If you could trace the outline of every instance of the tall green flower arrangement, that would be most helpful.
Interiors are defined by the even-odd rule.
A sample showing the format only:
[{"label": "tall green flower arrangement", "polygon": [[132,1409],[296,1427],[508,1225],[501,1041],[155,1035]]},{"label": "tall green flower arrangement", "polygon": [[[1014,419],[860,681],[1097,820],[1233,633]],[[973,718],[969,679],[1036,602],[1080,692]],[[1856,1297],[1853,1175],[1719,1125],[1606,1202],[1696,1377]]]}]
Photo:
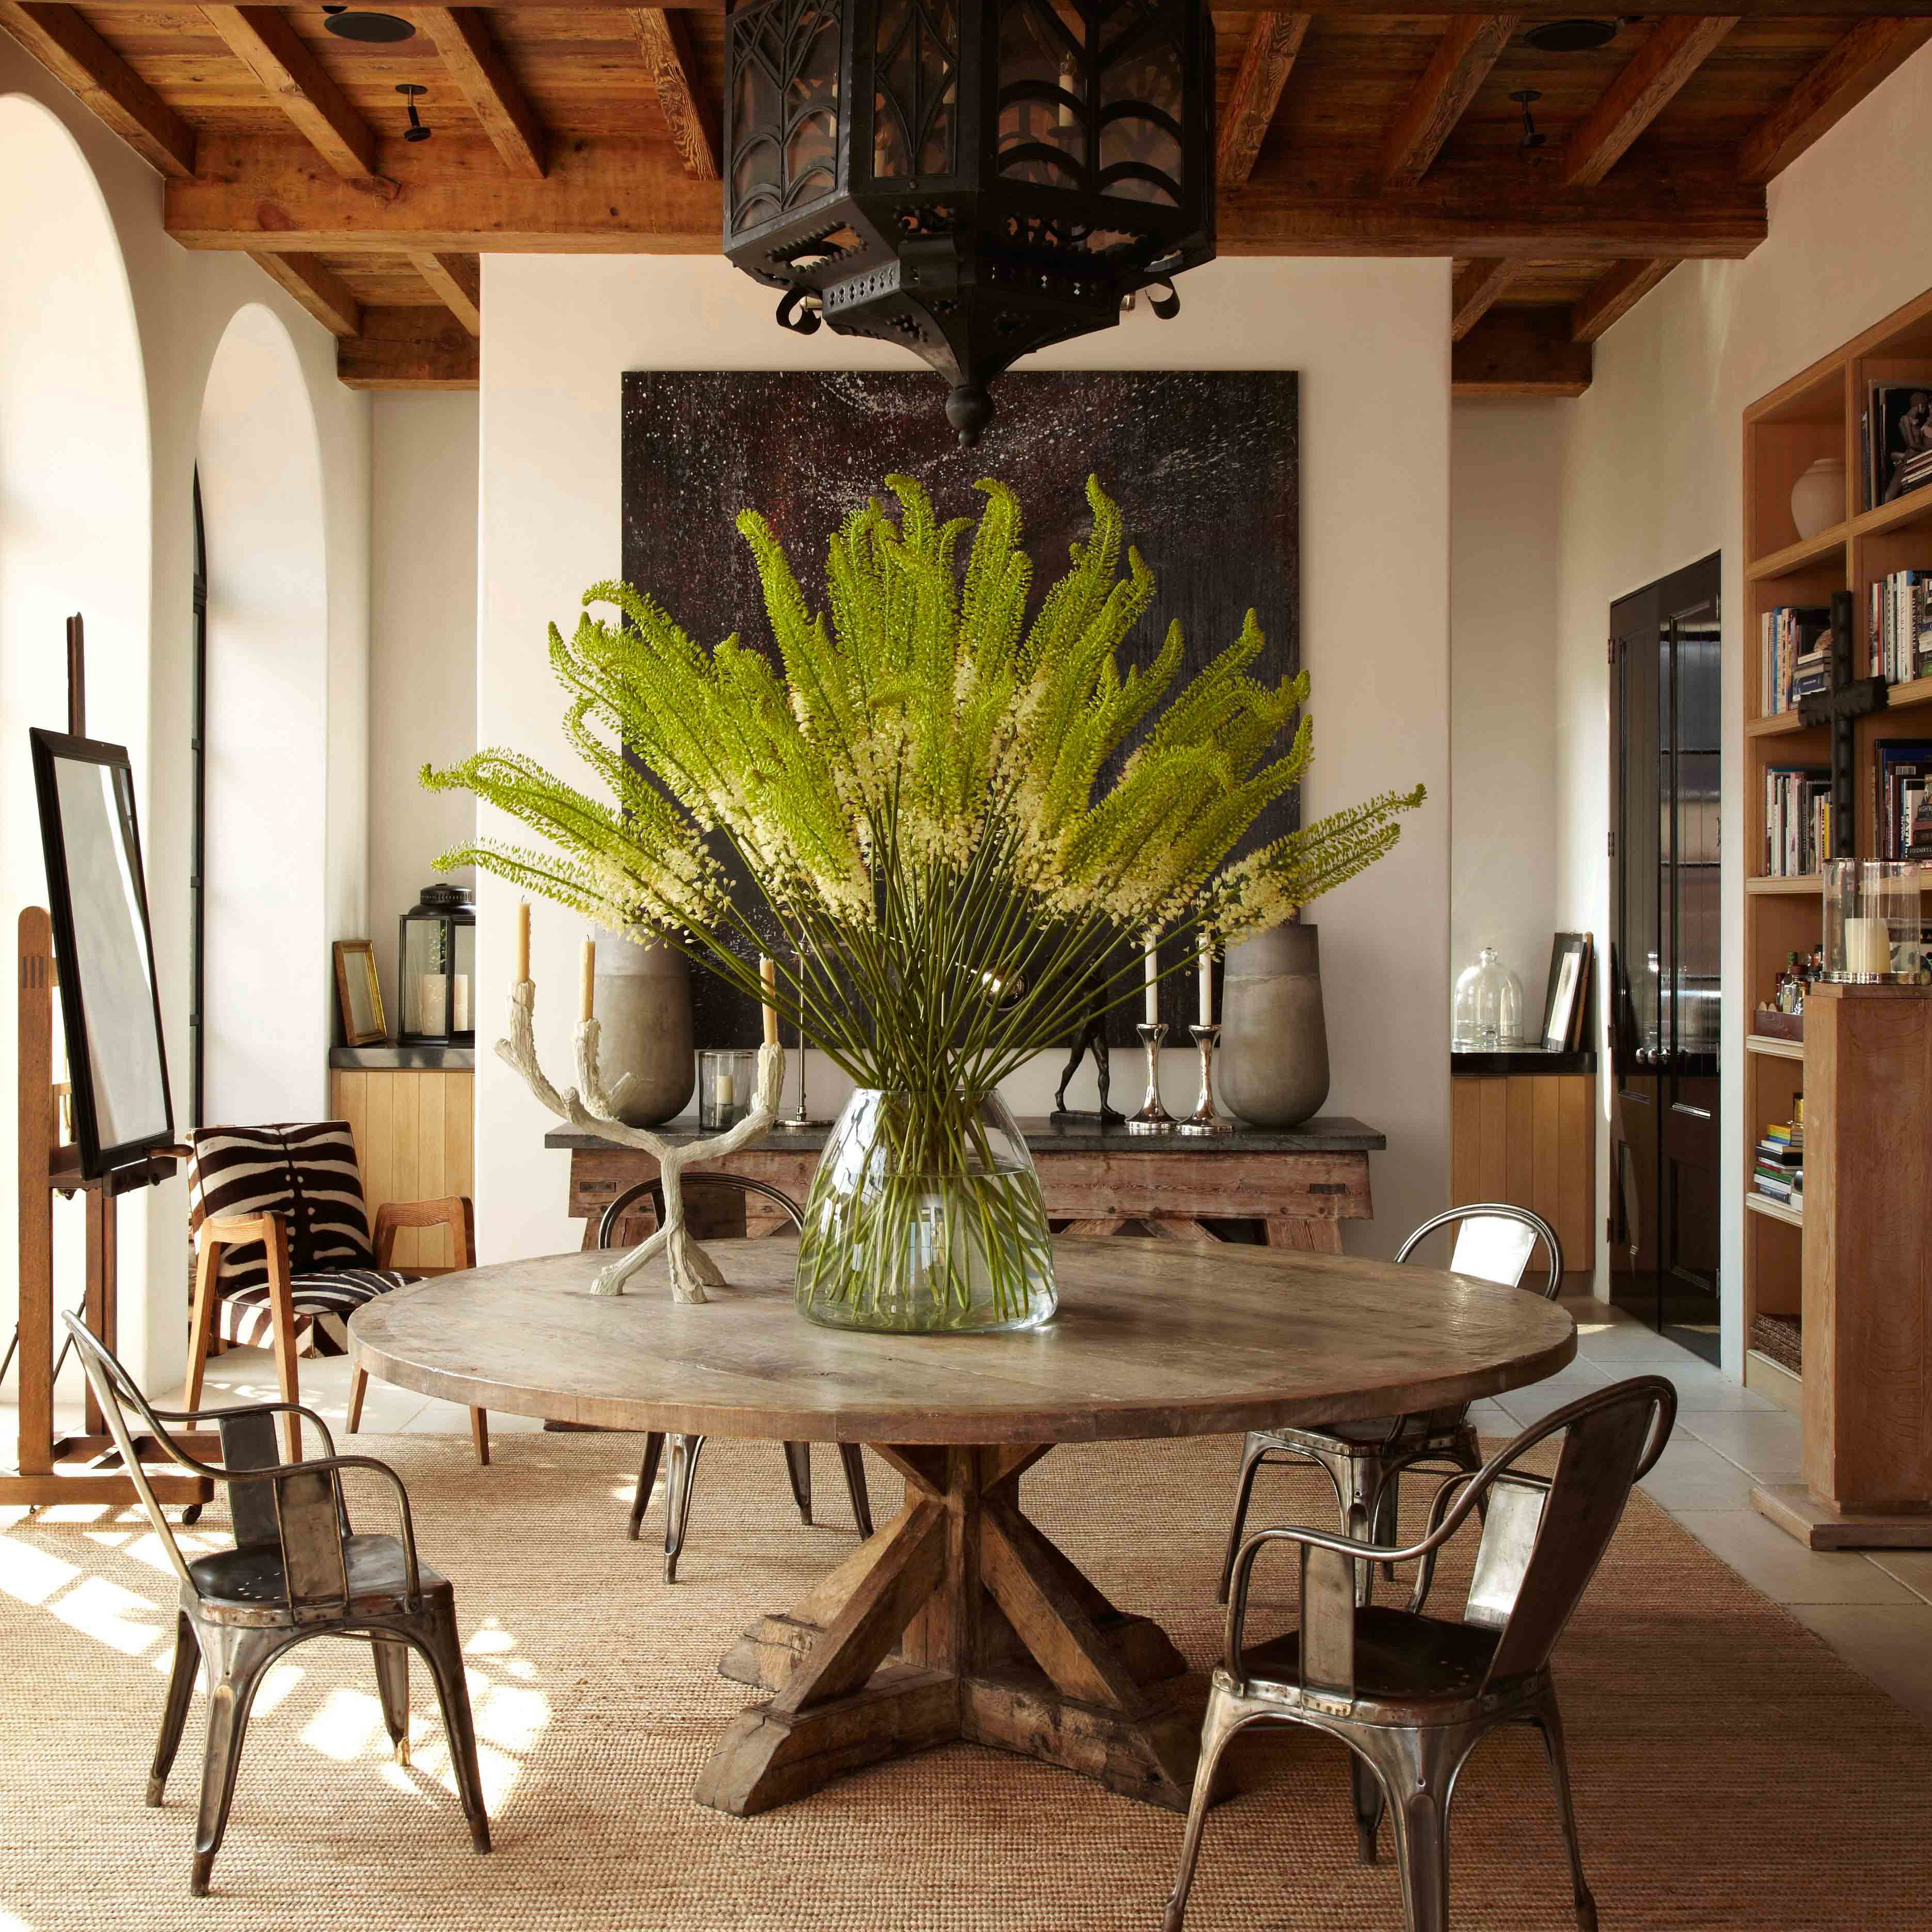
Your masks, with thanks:
[{"label": "tall green flower arrangement", "polygon": [[[746,994],[759,995],[756,958],[780,933],[778,1007],[860,1087],[904,1094],[921,1164],[972,1162],[971,1117],[980,1097],[1087,1013],[1136,995],[1140,963],[1121,944],[1182,938],[1186,957],[1276,925],[1387,853],[1424,790],[1384,793],[1228,860],[1258,814],[1300,781],[1312,749],[1306,673],[1265,686],[1249,674],[1264,641],[1255,616],[1204,670],[1177,688],[1183,644],[1178,622],[1151,656],[1123,663],[1123,645],[1155,601],[1154,576],[1124,537],[1118,507],[1090,479],[1092,531],[1036,605],[1016,494],[989,479],[979,518],[941,521],[916,482],[888,477],[897,515],[874,499],[830,538],[821,590],[809,595],[763,517],[746,510],[736,526],[755,556],[776,658],[733,636],[713,646],[694,640],[654,598],[620,582],[592,586],[573,634],[550,629],[550,660],[568,696],[567,736],[604,790],[596,797],[516,752],[488,749],[423,782],[470,790],[538,834],[537,848],[484,839],[445,854],[443,866],[472,863],[614,928],[651,928]],[[758,922],[730,898],[726,848],[763,896]]]}]

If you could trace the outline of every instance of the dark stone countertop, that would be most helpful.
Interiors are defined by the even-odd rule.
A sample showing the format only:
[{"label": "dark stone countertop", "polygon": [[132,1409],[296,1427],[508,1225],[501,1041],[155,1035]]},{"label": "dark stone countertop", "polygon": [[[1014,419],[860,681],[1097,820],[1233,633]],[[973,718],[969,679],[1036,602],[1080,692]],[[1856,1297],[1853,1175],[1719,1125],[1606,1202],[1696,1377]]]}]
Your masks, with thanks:
[{"label": "dark stone countertop", "polygon": [[[1352,1117],[1318,1115],[1293,1130],[1261,1129],[1237,1123],[1232,1132],[1220,1135],[1138,1134],[1120,1126],[1101,1127],[1093,1121],[1025,1116],[1018,1121],[1030,1149],[1036,1155],[1055,1153],[1101,1153],[1127,1155],[1228,1153],[1271,1154],[1384,1150],[1386,1136]],[[790,1130],[776,1126],[753,1145],[762,1152],[791,1148],[815,1151],[824,1148],[829,1127]],[[550,1148],[600,1148],[616,1144],[596,1136],[560,1127],[547,1132],[543,1144]],[[694,1117],[687,1114],[656,1130],[674,1145],[702,1138]]]},{"label": "dark stone countertop", "polygon": [[458,1070],[472,1069],[476,1061],[474,1047],[433,1045],[400,1045],[387,1042],[358,1047],[335,1046],[330,1049],[328,1064],[332,1069],[340,1070]]},{"label": "dark stone countertop", "polygon": [[1598,1062],[1594,1048],[1585,1048],[1574,1052],[1546,1049],[1540,1046],[1497,1050],[1453,1050],[1450,1057],[1451,1077],[1493,1077],[1508,1075],[1568,1074],[1594,1072]]}]

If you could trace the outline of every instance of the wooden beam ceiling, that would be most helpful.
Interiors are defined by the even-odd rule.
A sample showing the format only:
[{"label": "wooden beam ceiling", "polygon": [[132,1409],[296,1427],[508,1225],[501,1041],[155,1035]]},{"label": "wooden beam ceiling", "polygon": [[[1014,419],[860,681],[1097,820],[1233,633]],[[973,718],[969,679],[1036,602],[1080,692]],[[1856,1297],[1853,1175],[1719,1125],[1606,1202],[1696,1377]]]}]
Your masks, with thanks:
[{"label": "wooden beam ceiling", "polygon": [[1452,394],[1457,398],[1508,396],[1577,397],[1585,392],[1592,380],[1593,352],[1590,344],[1571,340],[1569,311],[1561,308],[1514,308],[1494,309],[1451,348]]},{"label": "wooden beam ceiling", "polygon": [[541,180],[547,172],[548,136],[491,34],[485,15],[477,8],[424,7],[411,10],[412,17],[434,42],[450,78],[477,116],[486,135],[508,168],[526,177]]},{"label": "wooden beam ceiling", "polygon": [[280,10],[269,6],[203,6],[200,11],[232,52],[248,68],[293,124],[344,180],[367,185],[376,180],[376,136]]},{"label": "wooden beam ceiling", "polygon": [[1738,22],[1736,15],[1662,20],[1652,28],[1637,52],[1575,131],[1564,149],[1561,171],[1564,182],[1575,186],[1600,182],[1634,142],[1678,94],[1700,64]]},{"label": "wooden beam ceiling", "polygon": [[408,258],[437,298],[470,335],[480,338],[482,330],[480,265],[474,256],[413,251]]},{"label": "wooden beam ceiling", "polygon": [[472,390],[478,387],[480,361],[477,338],[439,307],[372,308],[364,311],[362,329],[357,336],[338,342],[338,379],[349,388],[371,390]]},{"label": "wooden beam ceiling", "polygon": [[196,166],[196,136],[193,129],[109,46],[73,6],[0,2],[0,22],[34,58],[142,158],[170,178],[192,178]]},{"label": "wooden beam ceiling", "polygon": [[1507,258],[1486,258],[1469,262],[1456,276],[1452,293],[1452,341],[1461,340],[1490,309],[1518,275],[1521,264]]},{"label": "wooden beam ceiling", "polygon": [[340,278],[313,256],[255,253],[250,258],[336,337],[352,338],[362,332],[363,310],[360,302]]},{"label": "wooden beam ceiling", "polygon": [[1314,16],[1307,14],[1257,13],[1244,47],[1242,61],[1222,114],[1217,153],[1217,180],[1222,188],[1237,188],[1247,182],[1274,118],[1284,87]]},{"label": "wooden beam ceiling", "polygon": [[708,92],[698,82],[696,63],[689,30],[681,16],[661,8],[627,9],[646,64],[651,70],[664,122],[686,174],[695,180],[715,182],[721,178],[720,117]]},{"label": "wooden beam ceiling", "polygon": [[1424,179],[1453,129],[1517,29],[1520,16],[1508,14],[1452,20],[1424,75],[1384,140],[1381,175],[1386,187],[1414,187]]},{"label": "wooden beam ceiling", "polygon": [[1932,38],[1932,22],[1872,18],[1853,28],[1746,139],[1739,154],[1740,178],[1753,184],[1765,184],[1780,173]]},{"label": "wooden beam ceiling", "polygon": [[1574,304],[1570,312],[1570,339],[1579,343],[1594,342],[1663,280],[1678,264],[1672,259],[1622,262],[1605,272]]}]

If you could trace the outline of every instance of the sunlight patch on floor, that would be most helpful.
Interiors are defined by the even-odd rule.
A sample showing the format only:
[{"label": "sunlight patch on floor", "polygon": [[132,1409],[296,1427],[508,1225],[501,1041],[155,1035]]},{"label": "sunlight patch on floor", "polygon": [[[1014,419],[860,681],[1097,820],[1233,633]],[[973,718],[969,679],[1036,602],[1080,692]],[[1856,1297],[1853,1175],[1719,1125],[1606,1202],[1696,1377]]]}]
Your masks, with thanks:
[{"label": "sunlight patch on floor", "polygon": [[0,1590],[17,1600],[30,1604],[40,1604],[81,1574],[78,1567],[10,1537],[0,1539]]},{"label": "sunlight patch on floor", "polygon": [[302,1741],[325,1755],[345,1764],[361,1757],[378,1734],[387,1739],[380,1702],[374,1695],[339,1688],[331,1691],[320,1708],[301,1732]]},{"label": "sunlight patch on floor", "polygon": [[79,1582],[64,1596],[47,1605],[52,1614],[74,1628],[130,1657],[138,1657],[151,1648],[162,1634],[160,1610],[152,1601],[99,1576],[88,1576]]}]

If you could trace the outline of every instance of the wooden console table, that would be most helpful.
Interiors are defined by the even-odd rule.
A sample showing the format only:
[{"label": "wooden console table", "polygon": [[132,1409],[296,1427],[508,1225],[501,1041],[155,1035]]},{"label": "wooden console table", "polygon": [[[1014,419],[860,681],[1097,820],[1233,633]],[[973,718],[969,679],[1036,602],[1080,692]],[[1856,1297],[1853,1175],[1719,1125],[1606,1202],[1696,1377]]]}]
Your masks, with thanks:
[{"label": "wooden console table", "polygon": [[[1142,1232],[1190,1242],[1214,1242],[1213,1222],[1260,1221],[1270,1247],[1339,1254],[1342,1221],[1371,1218],[1369,1154],[1386,1148],[1385,1136],[1352,1118],[1318,1116],[1293,1130],[1242,1127],[1216,1136],[1143,1136],[1083,1122],[1030,1118],[1019,1122],[1039,1170],[1049,1216],[1061,1232],[1094,1236]],[[584,1247],[594,1244],[598,1220],[610,1203],[631,1186],[656,1178],[658,1165],[652,1156],[566,1128],[547,1134],[545,1146],[570,1150],[569,1214],[586,1221]],[[728,1158],[730,1171],[769,1183],[802,1202],[827,1135],[825,1129],[776,1130],[762,1142]],[[674,1143],[699,1138],[694,1123],[674,1123],[661,1131]]]}]

